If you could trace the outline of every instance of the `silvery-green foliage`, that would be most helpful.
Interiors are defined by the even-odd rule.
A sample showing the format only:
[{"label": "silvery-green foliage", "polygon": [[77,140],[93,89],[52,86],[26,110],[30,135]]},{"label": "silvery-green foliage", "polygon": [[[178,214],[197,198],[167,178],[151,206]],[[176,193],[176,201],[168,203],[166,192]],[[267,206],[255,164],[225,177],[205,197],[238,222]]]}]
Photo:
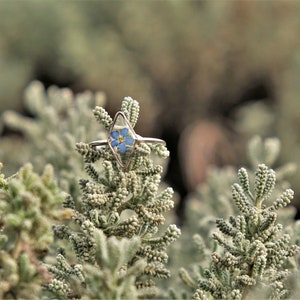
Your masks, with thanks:
[{"label": "silvery-green foliage", "polygon": [[[287,189],[278,196],[273,197],[276,178],[275,171],[260,163],[255,173],[254,182],[249,181],[248,172],[243,167],[239,170],[238,175],[239,183],[232,184],[232,200],[238,209],[238,213],[229,217],[220,218],[216,220],[217,231],[212,234],[215,245],[210,257],[210,263],[208,267],[199,266],[199,275],[198,282],[191,278],[183,268],[181,272],[181,278],[192,287],[198,286],[192,299],[244,299],[254,297],[256,288],[260,286],[260,295],[265,299],[277,299],[286,298],[290,293],[289,289],[285,282],[291,274],[297,272],[297,262],[294,255],[299,251],[299,246],[292,242],[292,236],[284,230],[283,226],[277,220],[277,211],[287,206],[293,198],[294,193],[291,189]],[[270,205],[266,205],[265,201],[269,198],[273,199]]]},{"label": "silvery-green foliage", "polygon": [[[134,237],[130,239],[125,238],[119,239],[113,236],[108,238],[102,230],[93,227],[93,239],[95,243],[95,261],[79,263],[71,265],[62,254],[58,254],[56,260],[56,265],[49,265],[49,271],[56,276],[46,287],[60,299],[80,298],[81,299],[136,299],[138,296],[138,291],[135,285],[135,279],[143,270],[146,264],[144,260],[140,259],[135,260],[130,266],[128,262],[132,260],[136,252],[140,246],[140,241],[139,237]],[[66,285],[65,281],[69,282]]]},{"label": "silvery-green foliage", "polygon": [[[52,164],[56,172],[60,185],[65,191],[70,193],[74,196],[78,196],[78,179],[83,176],[83,165],[81,157],[77,155],[74,149],[74,144],[80,140],[86,142],[96,137],[101,137],[96,122],[92,119],[91,108],[97,105],[103,105],[105,100],[103,93],[92,93],[88,91],[75,95],[69,88],[60,88],[52,86],[45,90],[44,86],[39,81],[33,81],[25,90],[24,101],[26,110],[34,117],[26,117],[19,114],[14,111],[6,111],[2,116],[4,123],[10,128],[22,132],[25,138],[25,144],[21,147],[28,151],[22,151],[22,155],[15,156],[14,161],[21,165],[27,161],[31,161],[37,169],[42,169],[48,163]],[[9,154],[16,152],[8,151]]]},{"label": "silvery-green foliage", "polygon": [[[54,266],[49,265],[49,270],[54,274],[54,278],[48,285],[48,289],[63,299],[73,296],[84,298],[99,294],[99,298],[127,298],[131,299],[154,296],[157,292],[155,285],[155,279],[169,278],[171,272],[165,267],[168,260],[167,247],[179,237],[181,231],[173,224],[166,227],[163,232],[158,231],[165,221],[164,213],[173,208],[173,192],[171,188],[160,190],[162,167],[153,163],[151,153],[165,159],[169,153],[163,144],[151,144],[139,143],[136,147],[130,165],[125,169],[120,166],[108,145],[96,148],[83,142],[76,143],[76,149],[83,157],[85,164],[85,169],[90,178],[80,180],[82,195],[76,202],[70,197],[64,202],[64,206],[74,210],[73,219],[74,225],[58,225],[54,227],[55,234],[58,238],[67,240],[76,256],[76,263],[70,264],[64,253],[60,253]],[[121,110],[126,116],[133,127],[138,119],[139,107],[138,102],[127,96],[122,103]],[[93,111],[96,119],[106,130],[110,129],[113,120],[102,107],[96,106]]]},{"label": "silvery-green foliage", "polygon": [[50,164],[46,166],[41,176],[34,172],[32,165],[27,164],[11,177],[5,178],[3,174],[0,175],[0,299],[40,299],[41,293],[41,284],[48,276],[45,268],[40,265],[40,261],[47,253],[51,243],[53,242],[53,234],[51,227],[55,220],[63,219],[71,216],[70,209],[58,210],[58,204],[62,202],[65,196],[58,188],[54,175],[53,168]]},{"label": "silvery-green foliage", "polygon": [[[249,141],[247,149],[248,154],[247,156],[251,166],[253,170],[258,164],[263,163],[271,167],[275,165],[279,157],[281,149],[281,142],[277,137],[263,139],[259,136],[255,136]],[[296,167],[295,163],[287,163],[279,167],[275,168],[277,180],[284,180],[288,176],[295,173]]]},{"label": "silvery-green foliage", "polygon": [[[232,194],[231,187],[236,180],[236,170],[232,166],[228,166],[221,168],[211,168],[208,172],[205,183],[201,184],[196,192],[190,195],[187,200],[186,211],[186,221],[182,228],[182,234],[172,251],[172,256],[181,256],[181,263],[172,259],[170,268],[175,273],[179,269],[180,276],[196,278],[199,273],[199,266],[204,269],[209,267],[211,253],[214,249],[216,243],[211,237],[216,228],[216,218],[228,219],[230,216],[239,214],[239,210],[232,200]],[[251,188],[249,183],[255,181],[255,164],[265,163],[265,161],[273,164],[276,175],[276,184],[273,190],[272,195],[269,199],[265,199],[265,204],[270,204],[275,198],[280,197],[282,190],[290,187],[287,179],[289,175],[293,174],[295,166],[289,163],[282,166],[277,164],[281,143],[277,138],[269,138],[263,139],[255,135],[248,143],[247,151],[249,159],[249,169],[241,168],[238,173],[238,177],[247,191]],[[277,220],[287,228],[292,227],[294,223],[295,209],[291,204],[289,206],[277,211]],[[186,294],[191,293],[178,277],[174,283],[174,276],[169,285],[174,295],[170,298],[182,298]],[[189,271],[182,271],[181,266],[183,266]],[[270,183],[272,176],[267,183]]]},{"label": "silvery-green foliage", "polygon": [[[231,191],[230,186],[235,182],[236,176],[236,172],[232,166],[227,166],[223,168],[213,168],[208,171],[206,182],[198,187],[197,193],[190,195],[187,204],[187,219],[186,226],[189,232],[193,231],[203,235],[209,235],[214,228],[215,218],[226,218],[233,214],[238,213],[238,209],[231,199]],[[275,165],[279,157],[281,146],[279,139],[275,138],[269,138],[263,139],[258,136],[254,136],[248,143],[247,150],[249,165],[247,171],[243,168],[239,169],[238,176],[240,180],[247,180],[242,184],[249,189],[246,183],[255,179],[255,169],[258,164],[265,164],[273,168],[276,173],[277,182],[273,190],[273,195],[278,196],[283,189],[290,188],[289,183],[287,178],[295,172],[295,165],[291,163],[287,163],[283,165]],[[285,224],[290,224],[293,220],[295,213],[294,207],[290,206],[284,210],[278,212],[280,221]],[[269,203],[269,199],[266,198],[264,202]]]}]

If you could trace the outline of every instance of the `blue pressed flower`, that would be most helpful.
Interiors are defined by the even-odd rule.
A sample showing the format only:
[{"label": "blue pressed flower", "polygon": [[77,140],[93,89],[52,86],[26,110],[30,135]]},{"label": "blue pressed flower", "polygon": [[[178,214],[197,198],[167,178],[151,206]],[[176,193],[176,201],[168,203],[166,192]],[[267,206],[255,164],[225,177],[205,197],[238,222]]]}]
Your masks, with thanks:
[{"label": "blue pressed flower", "polygon": [[128,135],[129,131],[126,127],[118,131],[115,131],[111,132],[111,136],[113,139],[111,142],[111,146],[114,147],[118,147],[119,152],[121,153],[125,153],[127,149],[126,148],[127,145],[133,145],[134,141],[134,139],[130,136]]}]

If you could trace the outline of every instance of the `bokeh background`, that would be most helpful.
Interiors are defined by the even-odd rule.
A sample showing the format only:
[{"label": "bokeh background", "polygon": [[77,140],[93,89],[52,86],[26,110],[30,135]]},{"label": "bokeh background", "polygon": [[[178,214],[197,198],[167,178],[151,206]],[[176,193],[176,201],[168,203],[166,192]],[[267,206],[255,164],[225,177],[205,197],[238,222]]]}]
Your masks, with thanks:
[{"label": "bokeh background", "polygon": [[[24,91],[32,80],[39,80],[46,88],[53,85],[70,88],[75,94],[87,90],[104,92],[106,96],[106,108],[112,115],[117,111],[124,96],[130,96],[140,101],[141,115],[135,131],[142,135],[164,138],[171,153],[165,179],[178,193],[182,199],[195,190],[200,183],[204,182],[207,170],[211,165],[222,166],[229,164],[238,166],[246,164],[245,145],[252,136],[257,134],[263,137],[278,136],[282,143],[282,152],[279,163],[292,161],[300,166],[300,13],[300,1],[211,1],[166,0],[156,1],[31,1],[0,0],[0,114],[13,110],[26,116],[33,117],[24,105]],[[1,117],[0,158],[9,174],[17,169],[17,156],[22,156],[22,147],[26,147],[26,138],[18,131],[9,127]],[[296,194],[296,204],[300,208],[300,176],[298,171],[290,180]],[[178,201],[177,214],[182,213],[184,201]]]}]

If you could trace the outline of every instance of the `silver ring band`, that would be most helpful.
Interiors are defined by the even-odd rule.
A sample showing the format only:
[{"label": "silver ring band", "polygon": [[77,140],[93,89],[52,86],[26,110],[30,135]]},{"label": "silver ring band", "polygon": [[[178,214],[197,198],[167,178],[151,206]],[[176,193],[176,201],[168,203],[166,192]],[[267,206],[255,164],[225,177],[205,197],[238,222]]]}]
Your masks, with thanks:
[{"label": "silver ring band", "polygon": [[[165,141],[157,138],[142,137],[138,137],[135,141],[138,143],[161,143],[165,145],[166,144]],[[95,140],[97,141],[90,142],[89,145],[95,147],[100,146],[104,146],[108,144],[108,140]]]}]

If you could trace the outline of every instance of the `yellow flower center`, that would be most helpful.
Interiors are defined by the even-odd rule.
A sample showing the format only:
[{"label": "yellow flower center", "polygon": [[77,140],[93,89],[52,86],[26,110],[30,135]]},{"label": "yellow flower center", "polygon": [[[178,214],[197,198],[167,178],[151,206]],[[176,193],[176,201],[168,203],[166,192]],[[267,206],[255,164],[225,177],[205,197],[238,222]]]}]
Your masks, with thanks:
[{"label": "yellow flower center", "polygon": [[120,137],[118,137],[118,143],[123,143],[124,141],[124,137],[122,136]]}]

